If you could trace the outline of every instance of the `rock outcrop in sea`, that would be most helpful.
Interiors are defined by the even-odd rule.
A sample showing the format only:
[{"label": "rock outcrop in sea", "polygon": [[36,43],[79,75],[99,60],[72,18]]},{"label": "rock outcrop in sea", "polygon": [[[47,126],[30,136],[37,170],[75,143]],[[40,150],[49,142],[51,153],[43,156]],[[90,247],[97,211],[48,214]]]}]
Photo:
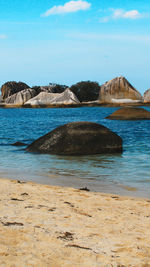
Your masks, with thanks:
[{"label": "rock outcrop in sea", "polygon": [[62,93],[53,93],[41,92],[36,96],[33,98],[32,98],[25,103],[25,105],[37,106],[44,105],[69,105],[78,104],[80,103],[75,94],[68,89],[67,89]]},{"label": "rock outcrop in sea", "polygon": [[129,107],[125,107],[120,109],[119,109],[107,117],[106,118],[106,119],[115,120],[148,120],[146,119],[150,120],[150,112],[144,109],[144,108]]},{"label": "rock outcrop in sea", "polygon": [[109,153],[122,152],[122,139],[115,133],[111,131],[107,128],[99,124],[90,122],[72,122],[74,123],[69,123],[59,127],[45,135],[41,137],[28,146],[27,150],[31,152],[47,153],[51,154],[68,155],[88,155],[104,153]]},{"label": "rock outcrop in sea", "polygon": [[143,99],[140,93],[129,83],[127,79],[121,76],[122,77],[118,77],[111,80],[102,85],[100,90],[99,99],[100,103],[113,103],[117,104],[122,103],[136,103],[143,102]]},{"label": "rock outcrop in sea", "polygon": [[[17,82],[13,81],[4,83],[1,88],[1,95],[0,102],[1,106],[5,107],[18,106],[28,105],[32,107],[41,106],[55,106],[74,105],[78,106],[79,104],[85,106],[91,106],[104,104],[113,105],[125,105],[130,104],[134,105],[139,105],[143,102],[143,98],[139,92],[129,83],[127,79],[121,76],[113,79],[107,82],[101,86],[96,82],[88,81],[82,81],[77,83],[73,85],[69,88],[65,85],[50,83],[46,86],[34,86],[31,88],[26,84],[22,82]],[[144,103],[150,103],[150,89],[145,92],[144,97]]]},{"label": "rock outcrop in sea", "polygon": [[144,96],[144,103],[150,103],[150,89],[149,89],[145,91]]},{"label": "rock outcrop in sea", "polygon": [[26,84],[22,82],[21,82],[9,81],[11,82],[6,82],[6,83],[2,85],[1,89],[1,93],[3,100],[4,100],[10,96],[16,93],[25,89],[29,88],[30,87]]},{"label": "rock outcrop in sea", "polygon": [[5,99],[5,103],[8,104],[17,105],[21,105],[25,104],[28,100],[36,96],[38,92],[37,91],[36,89],[28,88],[26,89],[25,89],[21,91],[20,91],[17,93],[12,95]]}]

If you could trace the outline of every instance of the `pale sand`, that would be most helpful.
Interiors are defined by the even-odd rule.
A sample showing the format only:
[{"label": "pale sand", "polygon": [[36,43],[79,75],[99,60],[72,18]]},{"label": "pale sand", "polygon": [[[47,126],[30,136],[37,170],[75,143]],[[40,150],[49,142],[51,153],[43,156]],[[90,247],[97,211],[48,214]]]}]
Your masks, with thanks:
[{"label": "pale sand", "polygon": [[16,267],[27,267],[32,266],[41,267],[56,267],[60,266],[64,267],[77,266],[95,267],[108,266],[134,266],[143,267],[150,266],[150,200],[110,195],[106,194],[82,191],[77,189],[50,186],[31,183],[19,183],[16,181],[1,179],[0,182],[0,267],[7,266]]}]

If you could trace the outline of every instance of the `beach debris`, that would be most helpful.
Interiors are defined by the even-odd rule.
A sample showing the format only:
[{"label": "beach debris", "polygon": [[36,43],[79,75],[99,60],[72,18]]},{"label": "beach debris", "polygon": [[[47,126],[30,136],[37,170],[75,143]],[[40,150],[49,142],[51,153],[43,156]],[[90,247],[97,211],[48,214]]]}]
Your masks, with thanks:
[{"label": "beach debris", "polygon": [[75,234],[68,232],[64,232],[62,235],[57,237],[59,239],[70,241],[74,240],[73,235]]},{"label": "beach debris", "polygon": [[91,190],[86,187],[82,187],[84,188],[81,188],[78,190],[89,191]]},{"label": "beach debris", "polygon": [[120,198],[117,196],[111,196],[111,198],[118,200]]},{"label": "beach debris", "polygon": [[24,200],[16,198],[11,198],[11,200],[16,201],[24,201]]},{"label": "beach debris", "polygon": [[89,250],[93,250],[91,248],[85,247],[75,244],[69,244],[65,246],[68,247],[72,247],[82,249]]},{"label": "beach debris", "polygon": [[17,183],[23,184],[27,182],[23,181],[17,180]]},{"label": "beach debris", "polygon": [[74,207],[74,205],[69,202],[67,202],[67,201],[63,203],[70,205],[72,207]]},{"label": "beach debris", "polygon": [[13,226],[14,225],[19,226],[23,226],[25,224],[18,222],[2,222],[1,220],[1,223],[5,226]]},{"label": "beach debris", "polygon": [[77,213],[81,215],[83,215],[91,218],[93,216],[86,213],[87,212],[78,211]]},{"label": "beach debris", "polygon": [[21,194],[21,196],[25,196],[29,195],[29,194],[25,192]]},{"label": "beach debris", "polygon": [[52,212],[56,210],[56,208],[54,207],[47,210],[51,212]]}]

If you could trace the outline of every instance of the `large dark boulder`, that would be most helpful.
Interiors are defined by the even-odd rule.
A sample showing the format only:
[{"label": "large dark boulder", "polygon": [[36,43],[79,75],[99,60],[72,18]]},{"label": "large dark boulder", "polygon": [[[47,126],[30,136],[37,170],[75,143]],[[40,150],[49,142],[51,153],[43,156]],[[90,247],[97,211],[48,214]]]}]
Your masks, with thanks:
[{"label": "large dark boulder", "polygon": [[45,135],[41,137],[28,146],[27,150],[31,152],[36,152],[53,154],[68,155],[85,155],[105,153],[122,152],[122,140],[119,136],[102,125],[90,122],[72,122],[74,123],[69,123],[59,127]]},{"label": "large dark boulder", "polygon": [[141,95],[129,82],[126,78],[121,76],[122,77],[117,77],[109,81],[102,85],[101,84],[101,88],[99,96],[99,101],[102,103],[113,103],[117,104],[126,103],[136,103],[144,101]]},{"label": "large dark boulder", "polygon": [[9,81],[11,82],[6,82],[6,83],[2,85],[1,90],[1,94],[3,99],[5,99],[14,94],[25,89],[29,88],[30,87],[26,84],[22,82]]},{"label": "large dark boulder", "polygon": [[146,110],[143,108],[128,107],[124,107],[124,108],[119,109],[107,117],[106,117],[107,119],[116,120],[143,120],[150,119],[150,112]]},{"label": "large dark boulder", "polygon": [[75,84],[70,87],[70,90],[76,95],[80,102],[86,102],[98,100],[100,89],[100,87],[98,83],[97,82],[85,81],[81,81],[83,82],[79,82]]}]

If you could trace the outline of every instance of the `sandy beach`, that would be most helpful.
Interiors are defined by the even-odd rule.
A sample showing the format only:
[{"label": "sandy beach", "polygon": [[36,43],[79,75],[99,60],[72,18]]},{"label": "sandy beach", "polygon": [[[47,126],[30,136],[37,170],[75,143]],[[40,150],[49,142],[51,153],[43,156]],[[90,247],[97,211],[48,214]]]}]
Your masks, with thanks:
[{"label": "sandy beach", "polygon": [[14,180],[0,179],[0,266],[15,267],[25,267],[34,266],[53,267],[62,266],[64,267],[77,266],[97,267],[102,266],[134,266],[143,267],[150,266],[150,200],[99,193],[90,192],[83,190],[54,186],[50,186]]}]

